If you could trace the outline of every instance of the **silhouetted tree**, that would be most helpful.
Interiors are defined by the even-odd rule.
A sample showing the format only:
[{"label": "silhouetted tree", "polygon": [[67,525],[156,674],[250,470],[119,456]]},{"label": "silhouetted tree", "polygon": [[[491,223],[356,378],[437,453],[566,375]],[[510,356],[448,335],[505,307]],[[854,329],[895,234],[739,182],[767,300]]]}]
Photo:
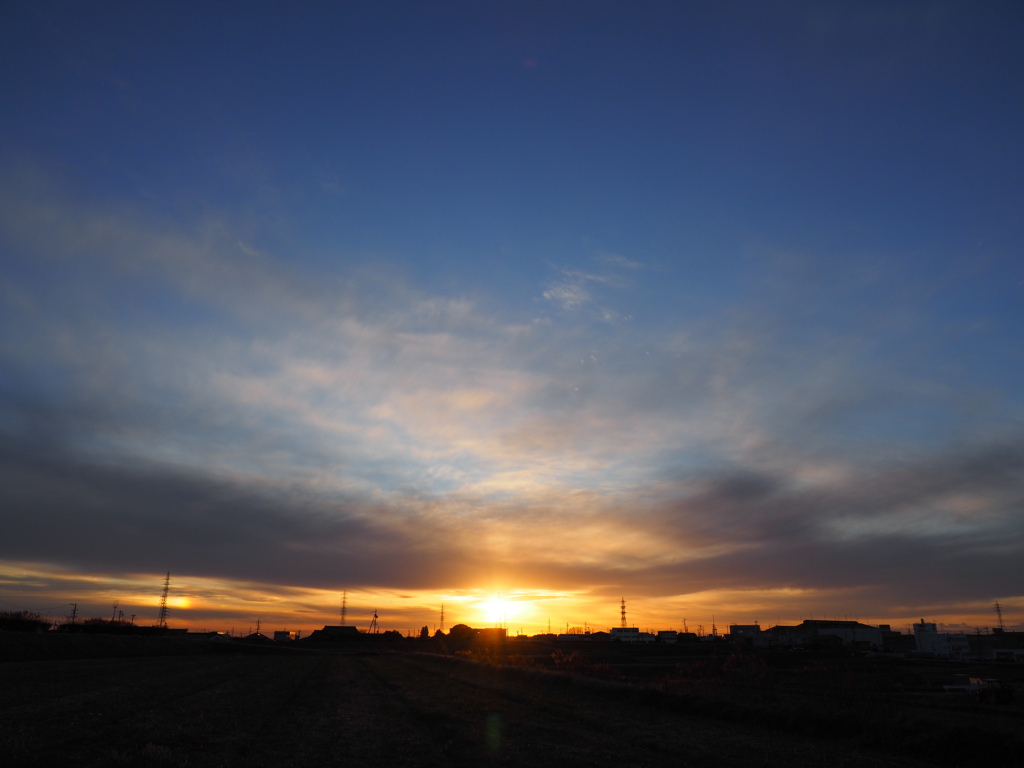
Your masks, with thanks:
[{"label": "silhouetted tree", "polygon": [[421,638],[429,638],[429,629],[426,625],[422,627],[419,636]]},{"label": "silhouetted tree", "polygon": [[475,629],[464,624],[457,624],[449,630],[449,638],[454,641],[467,642],[471,640],[478,633]]},{"label": "silhouetted tree", "polygon": [[48,629],[50,622],[40,614],[29,611],[0,611],[0,630],[11,631],[44,631]]}]

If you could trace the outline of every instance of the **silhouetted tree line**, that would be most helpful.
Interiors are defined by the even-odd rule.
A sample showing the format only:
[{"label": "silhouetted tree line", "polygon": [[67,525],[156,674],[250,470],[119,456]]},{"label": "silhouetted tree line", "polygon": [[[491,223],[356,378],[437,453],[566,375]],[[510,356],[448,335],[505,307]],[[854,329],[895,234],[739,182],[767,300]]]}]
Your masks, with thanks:
[{"label": "silhouetted tree line", "polygon": [[50,621],[39,613],[27,611],[0,611],[0,631],[40,632],[45,631],[50,627]]}]

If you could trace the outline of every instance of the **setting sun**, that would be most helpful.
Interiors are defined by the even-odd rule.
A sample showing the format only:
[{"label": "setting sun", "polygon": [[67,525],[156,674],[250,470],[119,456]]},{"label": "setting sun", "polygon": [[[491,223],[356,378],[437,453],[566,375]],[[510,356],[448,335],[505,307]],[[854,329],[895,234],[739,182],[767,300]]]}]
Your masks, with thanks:
[{"label": "setting sun", "polygon": [[483,618],[490,624],[496,625],[505,624],[508,620],[514,616],[513,611],[514,604],[504,600],[498,597],[494,597],[481,604],[480,609]]}]

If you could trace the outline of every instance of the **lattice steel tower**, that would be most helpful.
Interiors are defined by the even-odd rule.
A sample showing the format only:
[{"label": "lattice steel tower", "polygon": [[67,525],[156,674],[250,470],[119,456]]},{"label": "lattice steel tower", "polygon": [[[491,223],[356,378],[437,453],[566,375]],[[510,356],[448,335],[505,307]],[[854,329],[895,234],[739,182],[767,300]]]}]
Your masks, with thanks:
[{"label": "lattice steel tower", "polygon": [[626,608],[626,603],[624,597],[621,599],[620,610],[620,626],[623,628],[627,627]]},{"label": "lattice steel tower", "polygon": [[170,580],[170,572],[167,572],[161,597],[160,604],[160,608],[158,620],[158,626],[166,628],[167,624],[168,609],[167,604]]},{"label": "lattice steel tower", "polygon": [[343,594],[340,611],[341,626],[346,626],[347,612],[347,589]]}]

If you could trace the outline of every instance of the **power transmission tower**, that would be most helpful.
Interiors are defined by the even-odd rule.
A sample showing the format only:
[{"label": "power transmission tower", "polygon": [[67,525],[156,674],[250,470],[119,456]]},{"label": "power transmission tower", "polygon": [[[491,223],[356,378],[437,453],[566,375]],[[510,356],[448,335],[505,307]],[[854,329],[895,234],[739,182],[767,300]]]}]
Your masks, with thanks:
[{"label": "power transmission tower", "polygon": [[444,630],[445,619],[444,614],[444,605],[442,602],[441,606],[440,621],[440,630],[443,634]]},{"label": "power transmission tower", "polygon": [[343,594],[340,611],[341,622],[341,626],[346,626],[347,614],[347,589]]},{"label": "power transmission tower", "polygon": [[160,608],[158,620],[158,626],[165,628],[167,627],[167,621],[168,611],[167,602],[169,590],[170,578],[170,573],[168,570],[165,580],[160,603]]},{"label": "power transmission tower", "polygon": [[620,605],[620,627],[624,628],[627,627],[626,608],[626,603],[624,597],[622,597]]},{"label": "power transmission tower", "polygon": [[256,632],[257,636],[258,635],[260,634],[261,626],[261,618],[258,617]]},{"label": "power transmission tower", "polygon": [[1000,605],[998,601],[997,601],[994,606],[997,617],[997,623],[1000,630],[1005,631],[1005,627],[1002,614]]}]

